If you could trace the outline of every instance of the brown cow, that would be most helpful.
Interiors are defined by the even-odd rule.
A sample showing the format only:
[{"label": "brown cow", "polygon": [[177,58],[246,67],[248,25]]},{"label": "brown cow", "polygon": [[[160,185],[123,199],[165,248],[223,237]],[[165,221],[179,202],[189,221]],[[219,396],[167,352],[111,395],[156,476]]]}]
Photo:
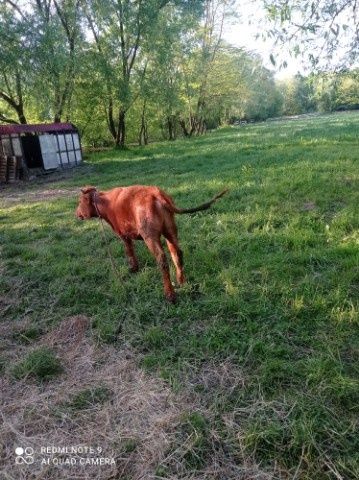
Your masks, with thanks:
[{"label": "brown cow", "polygon": [[76,215],[81,220],[97,217],[103,218],[121,238],[125,245],[125,250],[129,260],[130,272],[138,272],[138,262],[134,251],[133,240],[143,240],[156,259],[162,273],[166,298],[171,302],[175,302],[176,296],[170,279],[169,268],[166,256],[161,243],[161,235],[165,237],[169,251],[176,269],[176,276],[178,284],[183,284],[185,280],[183,269],[183,255],[178,243],[177,232],[174,216],[176,214],[191,213],[207,209],[218,199],[225,194],[227,190],[221,192],[208,202],[196,207],[188,209],[178,209],[170,196],[155,186],[137,186],[119,187],[102,193],[92,186],[82,188]]}]

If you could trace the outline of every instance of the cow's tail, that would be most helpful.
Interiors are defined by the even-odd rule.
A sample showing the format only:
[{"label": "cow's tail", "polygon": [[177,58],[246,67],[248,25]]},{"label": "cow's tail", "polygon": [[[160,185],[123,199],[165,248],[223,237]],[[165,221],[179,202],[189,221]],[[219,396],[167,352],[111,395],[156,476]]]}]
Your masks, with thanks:
[{"label": "cow's tail", "polygon": [[180,214],[184,214],[193,213],[199,211],[205,210],[211,207],[212,204],[214,203],[228,192],[228,189],[225,189],[213,197],[211,200],[196,207],[191,208],[187,209],[178,208],[170,198],[166,196],[166,207],[170,209],[173,213]]}]

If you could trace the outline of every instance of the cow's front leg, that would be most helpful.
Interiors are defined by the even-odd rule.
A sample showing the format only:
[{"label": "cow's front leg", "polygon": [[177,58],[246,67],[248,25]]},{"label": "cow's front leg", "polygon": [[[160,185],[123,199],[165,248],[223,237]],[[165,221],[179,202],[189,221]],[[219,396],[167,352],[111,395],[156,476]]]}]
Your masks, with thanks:
[{"label": "cow's front leg", "polygon": [[139,269],[138,261],[136,256],[135,254],[133,242],[131,239],[122,237],[123,240],[125,245],[125,252],[127,256],[129,261],[130,271],[132,273],[136,273]]}]

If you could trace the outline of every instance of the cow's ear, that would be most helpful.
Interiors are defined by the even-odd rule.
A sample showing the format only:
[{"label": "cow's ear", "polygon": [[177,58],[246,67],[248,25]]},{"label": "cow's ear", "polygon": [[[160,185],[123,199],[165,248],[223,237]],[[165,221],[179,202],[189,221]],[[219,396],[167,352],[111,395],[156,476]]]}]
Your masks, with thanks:
[{"label": "cow's ear", "polygon": [[96,187],[91,186],[87,186],[82,188],[81,187],[81,192],[84,194],[88,194],[88,193],[96,191]]}]

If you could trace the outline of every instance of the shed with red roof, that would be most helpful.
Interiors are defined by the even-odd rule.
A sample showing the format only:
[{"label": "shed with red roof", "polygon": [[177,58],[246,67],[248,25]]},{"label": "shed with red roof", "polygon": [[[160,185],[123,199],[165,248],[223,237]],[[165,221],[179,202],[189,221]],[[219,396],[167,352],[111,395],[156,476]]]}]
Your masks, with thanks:
[{"label": "shed with red roof", "polygon": [[21,170],[34,171],[34,172],[68,168],[78,165],[82,162],[82,153],[79,133],[76,127],[70,123],[53,123],[51,124],[22,124],[0,125],[0,157],[4,159],[9,158],[16,159],[17,171],[21,174]]}]

